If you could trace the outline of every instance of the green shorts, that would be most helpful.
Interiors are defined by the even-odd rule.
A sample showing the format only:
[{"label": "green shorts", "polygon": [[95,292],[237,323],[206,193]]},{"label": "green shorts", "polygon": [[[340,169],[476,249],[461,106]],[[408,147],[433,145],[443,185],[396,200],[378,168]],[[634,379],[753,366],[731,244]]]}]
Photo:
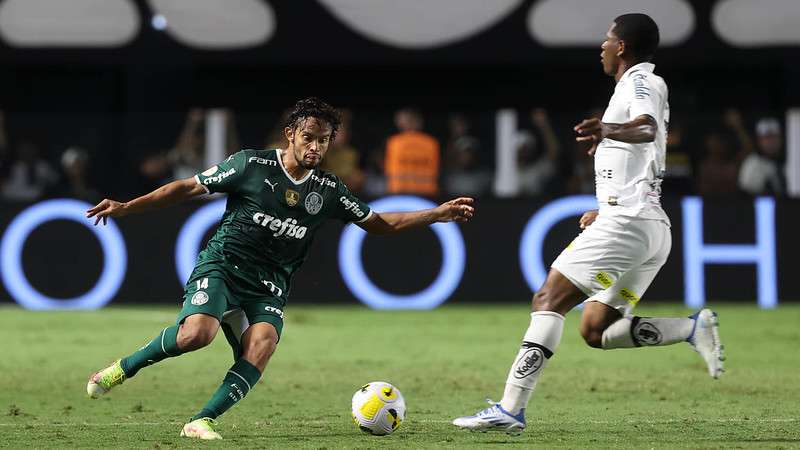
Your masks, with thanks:
[{"label": "green shorts", "polygon": [[212,316],[222,322],[222,316],[226,311],[238,308],[244,312],[250,324],[264,322],[272,324],[280,337],[283,327],[283,311],[288,293],[288,281],[286,277],[277,273],[260,270],[248,270],[223,262],[218,263],[207,262],[197,265],[186,284],[182,309],[177,320],[178,325],[189,316],[195,314],[204,314]]}]

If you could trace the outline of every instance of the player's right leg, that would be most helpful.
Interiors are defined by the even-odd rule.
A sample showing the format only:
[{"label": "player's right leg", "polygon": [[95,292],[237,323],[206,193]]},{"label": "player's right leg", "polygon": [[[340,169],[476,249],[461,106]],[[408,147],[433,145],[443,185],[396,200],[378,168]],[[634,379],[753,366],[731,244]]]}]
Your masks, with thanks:
[{"label": "player's right leg", "polygon": [[211,343],[219,327],[219,321],[214,317],[203,314],[195,314],[190,316],[181,324],[168,327],[162,330],[153,340],[130,355],[114,362],[109,366],[91,375],[87,384],[87,393],[92,398],[97,398],[135,375],[140,369],[171,357],[175,357],[206,346]]},{"label": "player's right leg", "polygon": [[525,410],[543,369],[556,350],[561,338],[563,330],[564,315],[583,300],[585,294],[557,270],[552,268],[543,286],[533,297],[533,310],[529,327],[524,336],[521,347],[508,375],[502,400],[498,403],[491,402],[491,406],[473,415],[456,418],[452,423],[460,428],[478,431],[503,431],[512,434],[522,432],[525,427]]},{"label": "player's right leg", "polygon": [[633,309],[652,282],[668,257],[671,246],[671,238],[667,226],[661,222],[647,221],[636,225],[648,229],[646,233],[653,242],[648,246],[653,254],[650,259],[622,275],[613,285],[589,298],[584,304],[580,332],[589,346],[602,349],[633,348],[652,346],[661,346],[687,342],[700,354],[706,364],[710,376],[717,379],[723,371],[723,348],[720,341],[716,314],[707,308],[688,317],[640,317],[632,314]]},{"label": "player's right leg", "polygon": [[586,298],[612,285],[623,273],[641,262],[642,248],[646,246],[643,236],[631,236],[626,239],[618,239],[627,227],[627,223],[607,218],[601,215],[568,246],[554,262],[542,288],[534,295],[531,321],[517,356],[508,374],[503,397],[499,403],[472,416],[460,417],[453,421],[453,425],[472,430],[518,432],[525,428],[524,416],[525,410],[543,369],[556,350],[561,338],[565,314]]},{"label": "player's right leg", "polygon": [[176,324],[165,328],[147,344],[135,352],[115,362],[109,366],[91,375],[87,384],[87,392],[90,397],[97,398],[137,374],[139,370],[168,358],[177,356],[206,346],[213,340],[219,327],[220,319],[227,308],[227,292],[221,279],[204,277],[195,280],[194,276],[187,285],[182,309]]}]

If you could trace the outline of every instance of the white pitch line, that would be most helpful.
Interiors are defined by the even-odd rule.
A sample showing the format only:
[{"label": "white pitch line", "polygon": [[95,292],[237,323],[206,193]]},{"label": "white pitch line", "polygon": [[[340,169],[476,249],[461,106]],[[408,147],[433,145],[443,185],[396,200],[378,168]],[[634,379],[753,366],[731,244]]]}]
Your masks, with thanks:
[{"label": "white pitch line", "polygon": [[[692,424],[709,423],[790,423],[800,421],[798,418],[755,418],[751,419],[737,418],[721,418],[700,420],[696,419],[687,420],[679,419],[657,420],[625,420],[621,421],[603,420],[559,421],[529,421],[530,424],[553,425],[573,425],[588,424],[605,425],[628,424],[643,424],[652,425],[682,423]],[[11,427],[22,427],[26,426],[37,427],[73,427],[77,426],[100,427],[135,426],[180,425],[184,422],[115,422],[111,423],[59,423],[55,424],[43,423],[0,423],[0,426]],[[451,424],[449,420],[412,420],[408,422],[427,424]],[[302,421],[303,425],[326,425],[335,421]]]}]

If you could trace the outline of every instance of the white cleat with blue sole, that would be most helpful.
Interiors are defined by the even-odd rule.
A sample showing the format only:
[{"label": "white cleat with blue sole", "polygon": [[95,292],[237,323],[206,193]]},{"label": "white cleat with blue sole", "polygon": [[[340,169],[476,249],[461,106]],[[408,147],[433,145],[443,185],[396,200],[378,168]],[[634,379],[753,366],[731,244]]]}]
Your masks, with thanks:
[{"label": "white cleat with blue sole", "polygon": [[526,425],[524,415],[524,409],[517,415],[513,415],[501,407],[500,404],[489,401],[492,406],[476,413],[472,416],[459,417],[453,420],[453,425],[463,429],[482,432],[494,431],[505,432],[509,434],[518,434],[524,431]]},{"label": "white cleat with blue sole", "polygon": [[724,348],[721,342],[718,329],[719,323],[717,314],[709,309],[703,309],[691,316],[695,321],[695,326],[691,336],[687,340],[692,347],[703,359],[707,366],[709,375],[715,379],[718,379],[724,371],[723,363],[725,359],[724,354]]}]

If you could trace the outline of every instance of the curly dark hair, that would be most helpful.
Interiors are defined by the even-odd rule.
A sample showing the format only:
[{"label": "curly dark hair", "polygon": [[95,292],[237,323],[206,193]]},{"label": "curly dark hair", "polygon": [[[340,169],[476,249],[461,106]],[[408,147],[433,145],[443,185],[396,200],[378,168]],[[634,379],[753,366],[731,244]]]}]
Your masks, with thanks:
[{"label": "curly dark hair", "polygon": [[331,141],[333,141],[337,132],[341,125],[341,114],[338,110],[327,103],[315,97],[310,97],[298,101],[289,115],[286,122],[286,126],[294,130],[303,123],[305,119],[312,117],[328,123],[332,127]]}]

